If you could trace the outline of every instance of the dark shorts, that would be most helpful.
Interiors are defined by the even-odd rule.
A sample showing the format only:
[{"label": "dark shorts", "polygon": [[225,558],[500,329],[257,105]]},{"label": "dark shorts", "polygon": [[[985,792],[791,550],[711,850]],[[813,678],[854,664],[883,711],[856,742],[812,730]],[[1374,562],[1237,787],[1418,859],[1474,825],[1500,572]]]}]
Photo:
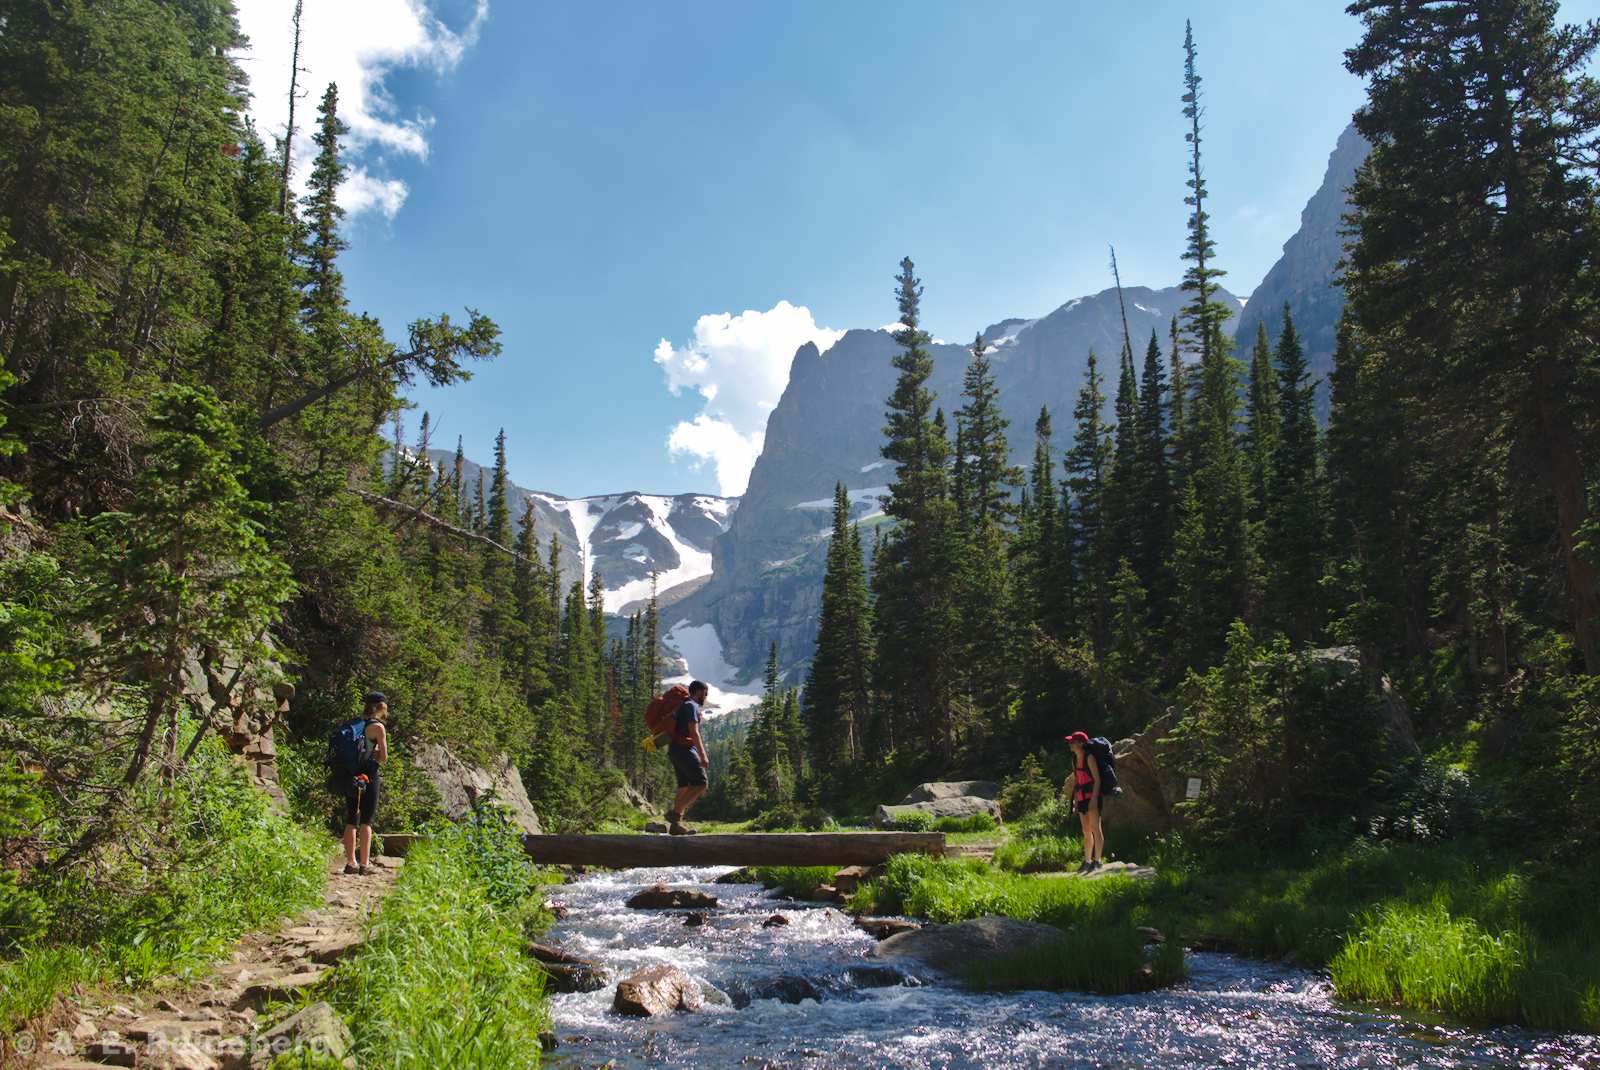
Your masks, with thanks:
[{"label": "dark shorts", "polygon": [[344,799],[344,821],[345,825],[373,825],[379,790],[379,782],[377,776],[373,773],[370,784],[360,793],[358,812],[358,802],[357,793],[352,787]]},{"label": "dark shorts", "polygon": [[[1074,808],[1079,813],[1086,813],[1089,809],[1089,800],[1086,798],[1077,798],[1074,802]],[[1096,808],[1096,812],[1103,814],[1105,807],[1106,796],[1102,794],[1095,799]]]},{"label": "dark shorts", "polygon": [[668,756],[673,766],[678,788],[708,786],[706,771],[701,765],[697,753],[691,748],[681,748],[674,746],[668,748]]}]

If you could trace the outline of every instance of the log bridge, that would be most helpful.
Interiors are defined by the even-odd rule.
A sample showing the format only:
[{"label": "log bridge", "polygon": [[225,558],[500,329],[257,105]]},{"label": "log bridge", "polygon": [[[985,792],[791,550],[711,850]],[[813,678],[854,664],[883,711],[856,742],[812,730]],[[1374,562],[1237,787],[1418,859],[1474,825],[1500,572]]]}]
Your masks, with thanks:
[{"label": "log bridge", "polygon": [[689,865],[752,865],[837,866],[881,864],[898,853],[946,854],[944,833],[906,832],[855,832],[847,833],[707,834],[672,836],[663,834],[581,835],[524,835],[524,850],[535,863],[596,866],[616,869]]}]

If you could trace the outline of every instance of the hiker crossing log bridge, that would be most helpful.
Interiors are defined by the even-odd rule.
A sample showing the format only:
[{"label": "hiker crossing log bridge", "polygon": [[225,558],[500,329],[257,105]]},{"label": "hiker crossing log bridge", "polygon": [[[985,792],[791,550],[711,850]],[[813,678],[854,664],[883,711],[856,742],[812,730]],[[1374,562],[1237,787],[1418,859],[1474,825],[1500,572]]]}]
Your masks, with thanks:
[{"label": "hiker crossing log bridge", "polygon": [[774,865],[815,866],[876,865],[899,853],[919,853],[942,857],[945,852],[945,834],[916,832],[863,832],[855,833],[709,834],[674,836],[657,834],[635,835],[524,835],[524,851],[536,863],[598,866],[617,869],[684,865]]}]

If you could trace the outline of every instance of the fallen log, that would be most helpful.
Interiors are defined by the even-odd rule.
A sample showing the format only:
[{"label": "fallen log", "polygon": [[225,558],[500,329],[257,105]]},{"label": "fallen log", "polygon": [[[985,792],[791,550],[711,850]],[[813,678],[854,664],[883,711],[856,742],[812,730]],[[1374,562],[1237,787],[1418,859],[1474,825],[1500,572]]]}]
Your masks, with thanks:
[{"label": "fallen log", "polygon": [[615,868],[718,864],[818,866],[876,865],[899,853],[919,853],[942,857],[945,849],[945,834],[918,832],[863,832],[855,833],[703,834],[687,836],[647,835],[524,835],[524,850],[536,864],[588,865]]}]

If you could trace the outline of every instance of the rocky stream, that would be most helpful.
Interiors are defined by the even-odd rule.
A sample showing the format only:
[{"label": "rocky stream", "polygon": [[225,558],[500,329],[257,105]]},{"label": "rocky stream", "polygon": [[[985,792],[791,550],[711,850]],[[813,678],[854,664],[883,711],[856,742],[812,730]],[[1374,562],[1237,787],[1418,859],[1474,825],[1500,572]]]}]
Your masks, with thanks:
[{"label": "rocky stream", "polygon": [[[603,871],[576,878],[553,896],[568,911],[547,939],[568,952],[602,964],[608,979],[592,990],[551,996],[557,1047],[550,1064],[563,1067],[940,1068],[1077,1067],[1600,1068],[1600,1038],[1516,1029],[1479,1029],[1339,1002],[1321,975],[1304,969],[1199,951],[1188,955],[1189,979],[1173,989],[1122,997],[1035,991],[1000,994],[972,993],[914,960],[868,957],[877,942],[835,907],[788,901],[756,885],[714,883],[729,867]],[[649,967],[676,967],[698,984],[701,1009],[645,1018],[614,1011],[618,981]],[[719,903],[691,921],[689,909],[629,909],[627,898],[655,883],[713,894]]]}]

